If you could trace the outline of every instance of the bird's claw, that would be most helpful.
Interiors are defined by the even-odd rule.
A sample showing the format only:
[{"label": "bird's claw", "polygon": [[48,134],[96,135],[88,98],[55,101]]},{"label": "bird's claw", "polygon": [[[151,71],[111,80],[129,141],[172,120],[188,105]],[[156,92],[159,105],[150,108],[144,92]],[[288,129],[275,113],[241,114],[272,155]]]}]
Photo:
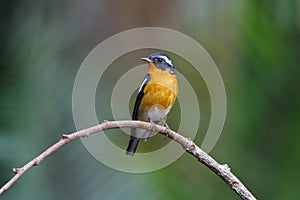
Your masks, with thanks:
[{"label": "bird's claw", "polygon": [[149,117],[148,120],[150,124],[150,128],[146,130],[145,134],[145,138],[144,141],[146,142],[150,137],[153,132],[154,132],[155,128],[155,124]]}]

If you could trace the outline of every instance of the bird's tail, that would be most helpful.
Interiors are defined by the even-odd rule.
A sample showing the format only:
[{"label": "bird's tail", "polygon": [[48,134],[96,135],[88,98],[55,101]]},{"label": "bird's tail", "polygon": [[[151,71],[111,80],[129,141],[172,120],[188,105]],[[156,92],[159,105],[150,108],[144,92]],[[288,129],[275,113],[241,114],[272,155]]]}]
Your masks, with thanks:
[{"label": "bird's tail", "polygon": [[132,136],[131,135],[130,140],[126,151],[126,155],[133,156],[136,151],[138,144],[140,139],[136,137]]}]

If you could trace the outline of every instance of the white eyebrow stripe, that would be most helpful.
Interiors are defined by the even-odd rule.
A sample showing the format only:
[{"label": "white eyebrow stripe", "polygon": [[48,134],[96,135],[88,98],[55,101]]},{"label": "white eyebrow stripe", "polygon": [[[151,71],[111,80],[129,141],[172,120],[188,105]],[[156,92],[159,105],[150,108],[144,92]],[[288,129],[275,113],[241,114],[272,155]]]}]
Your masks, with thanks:
[{"label": "white eyebrow stripe", "polygon": [[168,57],[164,56],[158,56],[158,57],[163,59],[169,64],[172,66],[173,66],[172,62]]}]

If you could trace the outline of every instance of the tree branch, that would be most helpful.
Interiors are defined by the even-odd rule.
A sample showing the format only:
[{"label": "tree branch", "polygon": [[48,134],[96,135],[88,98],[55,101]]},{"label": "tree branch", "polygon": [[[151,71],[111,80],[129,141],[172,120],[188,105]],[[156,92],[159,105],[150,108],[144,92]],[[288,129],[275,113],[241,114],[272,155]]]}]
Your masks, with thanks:
[{"label": "tree branch", "polygon": [[186,138],[179,134],[162,126],[157,125],[153,126],[151,123],[140,121],[103,121],[101,124],[88,128],[75,132],[71,134],[67,134],[63,135],[61,139],[56,143],[51,146],[35,158],[22,167],[20,168],[13,168],[15,176],[10,179],[0,190],[0,195],[7,190],[27,171],[34,166],[38,165],[42,161],[61,147],[66,144],[73,140],[77,139],[81,137],[86,137],[97,132],[109,129],[116,128],[143,128],[145,129],[154,128],[154,130],[162,134],[167,136],[182,146],[187,152],[191,154],[195,157],[202,163],[224,180],[228,184],[232,190],[234,190],[241,199],[248,200],[254,200],[255,198],[236,176],[231,172],[227,164],[222,165],[218,163],[211,157],[201,149],[190,139]]}]

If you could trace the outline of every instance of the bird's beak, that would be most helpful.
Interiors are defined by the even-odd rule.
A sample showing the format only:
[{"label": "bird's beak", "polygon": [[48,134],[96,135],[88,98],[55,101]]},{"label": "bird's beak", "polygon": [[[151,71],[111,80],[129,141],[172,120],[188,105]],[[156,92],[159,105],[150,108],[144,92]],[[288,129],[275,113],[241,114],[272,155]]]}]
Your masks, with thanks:
[{"label": "bird's beak", "polygon": [[142,60],[148,62],[148,63],[152,63],[153,61],[151,59],[147,58],[142,58]]}]

